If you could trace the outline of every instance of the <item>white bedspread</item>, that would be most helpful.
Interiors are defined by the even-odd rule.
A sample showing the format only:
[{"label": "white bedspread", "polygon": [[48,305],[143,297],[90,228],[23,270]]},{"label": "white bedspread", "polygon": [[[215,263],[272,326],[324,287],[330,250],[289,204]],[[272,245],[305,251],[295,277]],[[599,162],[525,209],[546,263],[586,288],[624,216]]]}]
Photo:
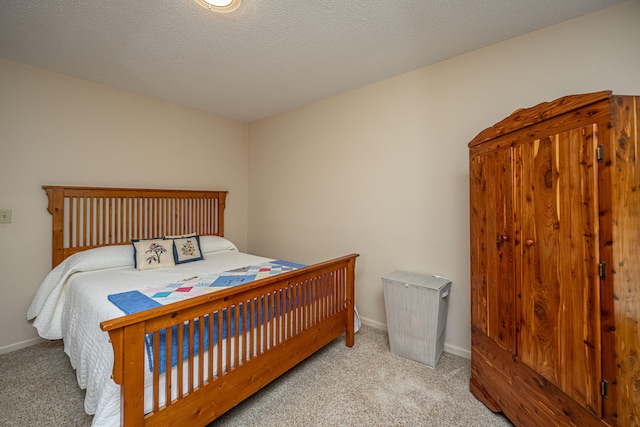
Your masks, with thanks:
[{"label": "white bedspread", "polygon": [[44,339],[64,339],[64,348],[76,372],[79,385],[86,390],[85,411],[89,414],[94,414],[93,426],[118,426],[120,416],[120,388],[111,378],[113,363],[113,353],[108,334],[99,328],[100,322],[125,315],[107,299],[108,295],[135,289],[141,289],[173,282],[194,276],[220,272],[268,261],[272,259],[241,253],[232,243],[218,237],[202,236],[201,247],[205,260],[181,264],[173,268],[138,271],[133,266],[133,249],[129,246],[116,246],[99,248],[75,254],[56,267],[45,279],[38,290],[28,311],[28,319],[35,318],[34,325]]}]

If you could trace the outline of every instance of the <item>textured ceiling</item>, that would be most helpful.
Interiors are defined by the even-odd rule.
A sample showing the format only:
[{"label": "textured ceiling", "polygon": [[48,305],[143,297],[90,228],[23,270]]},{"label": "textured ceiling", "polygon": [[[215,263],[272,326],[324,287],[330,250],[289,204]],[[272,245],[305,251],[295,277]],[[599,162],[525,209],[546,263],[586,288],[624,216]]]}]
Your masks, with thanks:
[{"label": "textured ceiling", "polygon": [[617,0],[243,0],[240,9],[230,14],[213,14],[191,0],[0,0],[0,56],[9,59],[247,122],[266,117],[406,72],[525,33],[622,2]]}]

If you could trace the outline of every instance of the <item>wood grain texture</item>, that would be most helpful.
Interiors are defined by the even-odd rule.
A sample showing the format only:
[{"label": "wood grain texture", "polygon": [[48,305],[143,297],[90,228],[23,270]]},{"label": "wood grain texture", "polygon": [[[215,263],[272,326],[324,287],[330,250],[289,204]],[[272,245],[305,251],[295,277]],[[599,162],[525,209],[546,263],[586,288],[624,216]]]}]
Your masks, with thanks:
[{"label": "wood grain texture", "polygon": [[612,104],[614,121],[617,125],[612,128],[612,148],[613,175],[611,196],[613,200],[612,245],[614,262],[611,268],[611,275],[615,277],[614,298],[616,348],[618,414],[620,422],[625,425],[640,426],[640,189],[640,159],[638,153],[640,118],[640,97],[615,97]]},{"label": "wood grain texture", "polygon": [[472,323],[505,348],[515,352],[515,278],[512,267],[514,261],[512,241],[514,237],[510,199],[512,190],[510,170],[511,166],[511,149],[503,149],[472,156],[470,164],[470,178],[473,183],[470,188],[471,208],[471,235],[474,242],[471,254],[471,269],[476,273],[472,277],[471,287],[472,297]]},{"label": "wood grain texture", "polygon": [[105,245],[130,244],[132,239],[144,239],[191,233],[224,236],[224,209],[227,191],[185,190],[171,190],[127,188],[79,187],[51,186],[43,186],[49,198],[48,209],[53,218],[53,245],[52,268],[74,253],[88,249]]},{"label": "wood grain texture", "polygon": [[[638,97],[616,96],[604,91],[591,94],[570,96],[519,111],[479,134],[470,144],[472,329],[472,377],[469,386],[475,396],[493,410],[503,410],[516,425],[607,425],[640,426],[640,218],[640,161],[638,155],[640,104]],[[490,293],[492,288],[510,291],[500,283],[515,277],[512,290],[515,300],[515,338],[511,349],[489,331],[494,310],[512,310],[504,301],[509,298]],[[504,211],[512,214],[511,263],[502,264],[505,248],[486,250],[492,223],[504,223]],[[603,158],[596,158],[599,146]],[[604,267],[602,277],[599,270],[601,263]],[[491,164],[502,163],[504,168]],[[493,191],[505,192],[496,196]]]},{"label": "wood grain texture", "polygon": [[566,113],[566,112],[582,108],[610,98],[612,93],[611,91],[603,91],[599,92],[579,95],[571,95],[560,98],[550,102],[544,102],[532,107],[515,110],[511,115],[479,133],[468,145],[471,147],[510,133],[550,119]]},{"label": "wood grain texture", "polygon": [[[595,181],[595,138],[596,130],[593,126],[555,134],[518,146],[516,211],[523,239],[533,242],[529,245],[521,243],[522,269],[520,332],[519,343],[521,360],[530,366],[586,408],[599,415],[601,410],[600,395],[600,361],[599,288],[596,276],[598,259],[597,242],[597,196]],[[586,376],[583,372],[593,372],[599,374]]]},{"label": "wood grain texture", "polygon": [[479,330],[472,328],[472,363],[471,370],[472,382],[476,382],[488,396],[516,426],[536,427],[545,426],[567,426],[584,427],[607,426],[606,422],[585,409],[535,370],[523,363],[511,353],[501,347]]},{"label": "wood grain texture", "polygon": [[[121,355],[122,365],[115,366],[114,377],[121,379],[123,397],[122,416],[123,425],[140,425],[143,418],[145,425],[170,425],[177,421],[203,425],[218,417],[342,334],[353,328],[353,322],[348,326],[347,294],[352,292],[353,283],[347,279],[355,265],[355,254],[246,284],[101,323],[102,329],[108,331],[116,349],[122,349]],[[185,360],[179,350],[177,366],[173,368],[175,381],[166,383],[163,376],[154,371],[152,389],[153,411],[145,414],[141,405],[144,394],[144,335],[151,333],[155,335],[154,343],[158,342],[160,330],[170,331],[172,326],[187,324],[187,328],[177,328],[178,342],[182,342],[182,333],[188,335],[189,351]],[[206,354],[201,358],[193,347],[196,321],[210,321],[208,347],[204,347]],[[249,325],[256,325],[231,333],[231,324],[239,325],[242,320],[239,316],[242,306],[249,315]],[[223,336],[223,322],[226,326],[226,338],[214,342],[213,319],[226,315],[226,322],[217,321],[217,337]],[[167,352],[171,352],[171,340],[167,337]],[[195,366],[205,366],[209,369],[195,370]],[[158,367],[159,360],[157,355],[153,363]]]}]

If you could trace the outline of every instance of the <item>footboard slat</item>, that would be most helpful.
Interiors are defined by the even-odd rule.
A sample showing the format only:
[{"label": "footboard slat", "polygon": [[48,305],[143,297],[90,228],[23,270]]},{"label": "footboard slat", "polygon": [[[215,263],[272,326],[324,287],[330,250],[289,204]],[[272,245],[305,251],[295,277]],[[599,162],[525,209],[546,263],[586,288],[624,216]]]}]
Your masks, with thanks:
[{"label": "footboard slat", "polygon": [[[183,353],[178,347],[177,356],[177,365],[181,368],[177,370],[177,375],[178,399],[185,395],[184,391],[184,387],[183,362]],[[182,327],[177,327],[177,343],[182,343],[184,338],[184,332]],[[167,343],[168,346],[167,351],[167,355],[172,354],[173,350],[172,347],[172,343]],[[165,371],[170,373],[170,370]],[[167,359],[171,359],[168,356]],[[166,364],[169,366],[169,363]]]},{"label": "footboard slat", "polygon": [[[173,387],[172,375],[167,375],[165,381],[165,385],[164,396],[167,406],[171,405],[172,401],[171,397],[172,385]],[[173,336],[172,334],[173,328],[166,328],[166,342],[167,352],[172,352],[172,340]],[[165,372],[171,372],[171,362],[170,358],[166,358],[165,363]],[[154,406],[154,412],[156,412],[160,409],[155,409],[155,404]],[[159,378],[157,379],[154,378],[154,380],[159,382]]]},{"label": "footboard slat", "polygon": [[[153,411],[156,412],[159,410],[159,397],[160,393],[159,380],[159,369],[155,369],[153,373],[153,395],[154,407]],[[154,354],[153,362],[153,366],[160,366],[159,347],[160,349],[160,335],[159,331],[153,332],[153,356]]]},{"label": "footboard slat", "polygon": [[[194,332],[195,330],[193,321],[189,321],[188,326],[188,335],[187,339],[188,343],[188,357],[187,361],[188,369],[188,385],[187,392],[192,393],[194,389],[194,352]],[[180,346],[180,340],[177,345]],[[177,349],[180,351],[180,348]]]},{"label": "footboard slat", "polygon": [[[226,349],[226,359],[227,363],[223,362],[223,368],[222,372],[219,372],[218,375],[222,376],[226,370],[230,368],[228,365],[228,361],[230,361],[232,356],[231,351],[232,346],[228,342],[224,342]],[[229,337],[231,334],[231,305],[229,305],[226,310],[226,329],[225,336]]]},{"label": "footboard slat", "polygon": [[[115,372],[121,364],[114,365],[114,376],[122,388],[123,425],[163,425],[179,421],[184,424],[204,425],[222,414],[343,333],[349,346],[353,344],[353,320],[350,302],[353,295],[353,274],[356,254],[334,260],[165,306],[104,322],[100,326],[114,338],[123,335],[123,372]],[[151,407],[144,408],[144,378],[150,367],[145,362],[145,334],[154,335],[154,367],[160,366],[158,343],[162,329],[165,333],[167,353],[165,373],[148,373],[153,382],[149,398],[153,401]],[[172,333],[177,334],[178,348],[171,349]],[[187,357],[183,357],[181,343],[186,339]],[[170,363],[172,350],[177,354],[177,364]],[[137,375],[130,375],[133,369]]]},{"label": "footboard slat", "polygon": [[[205,327],[205,323],[207,320],[204,315],[198,318],[199,324],[202,326],[199,328],[198,335],[199,343],[201,343],[201,351],[207,351],[210,349],[204,347]],[[205,379],[204,374],[204,366],[205,358],[201,356],[198,360],[198,384],[203,384]],[[211,341],[209,341],[209,346],[211,345]]]},{"label": "footboard slat", "polygon": [[[234,341],[234,350],[233,355],[234,353],[233,366],[238,367],[240,362],[240,354],[239,356],[240,347],[239,343],[240,343],[242,335],[239,333],[238,328],[243,327],[240,323],[240,307],[237,305],[235,305],[235,309],[233,321],[233,325],[235,325],[235,336],[237,337]],[[229,336],[229,334],[226,335]]]}]

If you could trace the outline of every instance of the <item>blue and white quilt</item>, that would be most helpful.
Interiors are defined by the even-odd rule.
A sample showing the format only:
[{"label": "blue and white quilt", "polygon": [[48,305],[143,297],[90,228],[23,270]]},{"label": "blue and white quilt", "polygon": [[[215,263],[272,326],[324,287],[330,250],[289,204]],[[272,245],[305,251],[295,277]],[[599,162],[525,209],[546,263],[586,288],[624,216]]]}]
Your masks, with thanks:
[{"label": "blue and white quilt", "polygon": [[[208,276],[212,272],[227,272],[272,261],[272,259],[239,252],[233,243],[218,236],[201,236],[201,249],[205,260],[178,265],[174,267],[139,271],[134,268],[132,245],[106,246],[76,253],[62,262],[46,276],[37,291],[27,311],[27,319],[33,319],[33,324],[42,338],[53,340],[64,338],[65,351],[76,371],[76,377],[80,387],[85,390],[84,409],[93,416],[93,425],[119,425],[121,409],[120,399],[121,389],[112,379],[113,359],[113,350],[108,334],[100,329],[100,323],[123,315],[123,310],[110,302],[108,296],[135,290],[144,290],[154,287],[159,283],[169,284],[181,282],[185,278]],[[153,402],[145,397],[145,412],[153,410]],[[152,380],[152,372],[148,370],[144,380],[150,384]],[[151,396],[148,388],[144,396]],[[149,297],[147,301],[156,301]]]},{"label": "blue and white quilt", "polygon": [[[109,295],[108,299],[125,314],[130,314],[213,292],[217,290],[239,285],[297,269],[305,265],[280,260],[276,260],[230,270],[219,273],[196,276],[187,278],[158,287],[151,287],[140,290],[133,290]],[[166,330],[160,331],[159,373],[165,372],[166,366]],[[242,320],[238,326],[240,334],[244,328],[249,328],[251,306],[246,309],[239,304],[239,316]],[[218,342],[217,334],[219,320],[222,316],[222,339],[226,339],[226,309],[221,316],[214,312],[214,343]],[[172,367],[177,364],[178,359],[177,324],[172,330]],[[153,334],[147,334],[146,341],[150,369],[153,370]],[[188,357],[188,336],[187,331],[188,325],[185,324],[183,338],[183,358]],[[194,354],[199,352],[199,322],[195,321]],[[206,318],[204,329],[204,349],[209,347],[208,318]],[[235,308],[232,308],[231,319],[231,336],[235,335],[235,325],[233,321],[235,317]],[[270,295],[265,305],[263,300],[260,305],[269,309],[271,306]],[[260,312],[260,322],[264,322],[264,315],[271,316],[275,314]],[[253,308],[255,322],[257,322],[257,306]]]}]

